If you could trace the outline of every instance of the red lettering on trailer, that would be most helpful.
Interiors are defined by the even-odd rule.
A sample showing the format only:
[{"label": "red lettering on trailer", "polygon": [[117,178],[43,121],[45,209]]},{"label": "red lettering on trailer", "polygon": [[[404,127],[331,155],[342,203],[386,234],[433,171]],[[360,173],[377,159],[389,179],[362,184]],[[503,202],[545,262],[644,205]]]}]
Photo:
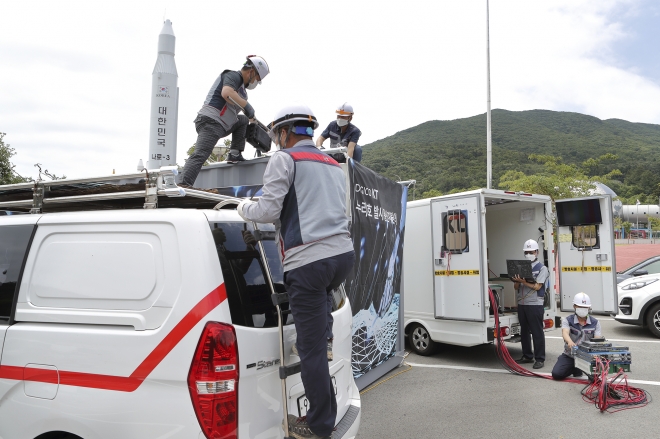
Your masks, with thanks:
[{"label": "red lettering on trailer", "polygon": [[182,339],[207,315],[227,298],[225,285],[221,284],[205,297],[188,312],[142,362],[129,377],[65,371],[59,371],[59,381],[57,371],[48,369],[32,368],[0,365],[0,379],[31,381],[55,384],[65,385],[118,391],[131,392],[135,391],[149,375]]}]

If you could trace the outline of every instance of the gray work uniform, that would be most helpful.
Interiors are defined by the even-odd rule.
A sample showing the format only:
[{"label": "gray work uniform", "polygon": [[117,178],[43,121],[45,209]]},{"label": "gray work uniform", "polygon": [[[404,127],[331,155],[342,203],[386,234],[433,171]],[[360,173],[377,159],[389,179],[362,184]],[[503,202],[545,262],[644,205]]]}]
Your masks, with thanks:
[{"label": "gray work uniform", "polygon": [[[602,335],[601,325],[599,321],[591,316],[587,316],[585,325],[581,325],[577,316],[574,314],[563,318],[561,328],[569,330],[569,338],[577,345],[585,341]],[[559,356],[555,365],[552,371],[552,375],[554,379],[559,380],[563,379],[572,374],[576,376],[583,375],[581,371],[575,367],[575,362],[568,344],[564,342],[564,352]]]},{"label": "gray work uniform", "polygon": [[289,148],[275,152],[270,159],[264,175],[263,194],[257,203],[244,205],[243,216],[258,223],[276,223],[279,248],[284,267],[284,284],[289,296],[291,309],[297,334],[296,344],[301,362],[301,377],[310,406],[306,416],[308,424],[316,435],[324,437],[332,435],[337,412],[337,404],[327,362],[327,340],[332,337],[332,290],[344,282],[354,264],[355,258],[346,212],[346,181],[343,169],[334,159],[316,148],[314,142],[306,139]]},{"label": "gray work uniform", "polygon": [[[532,274],[536,282],[543,285],[538,291],[521,284],[517,290],[518,314],[521,332],[521,344],[524,358],[533,358],[537,361],[545,362],[545,343],[543,323],[544,311],[544,301],[549,273],[548,269],[537,260],[532,263]],[[532,349],[532,338],[533,340],[533,352]]]},{"label": "gray work uniform", "polygon": [[[361,135],[361,132],[358,127],[349,122],[344,132],[342,132],[342,127],[339,126],[336,120],[331,122],[323,132],[322,131],[321,137],[328,139],[330,139],[330,148],[348,147],[349,143],[354,142],[356,145],[353,154],[353,159],[358,162],[361,162],[362,151],[362,147],[357,144]],[[338,158],[333,155],[334,158]]]},{"label": "gray work uniform", "polygon": [[[278,231],[278,242],[285,272],[305,265],[320,259],[345,253],[354,250],[348,226],[345,203],[346,186],[344,173],[338,163],[316,148],[312,139],[300,141],[292,148],[275,152],[269,160],[263,179],[263,194],[257,203],[245,206],[244,215],[251,220],[261,223],[275,223]],[[324,159],[328,159],[327,165]]]},{"label": "gray work uniform", "polygon": [[221,96],[223,86],[231,86],[242,98],[247,100],[247,93],[245,89],[241,72],[226,70],[216,79],[194,121],[198,135],[194,153],[188,158],[183,169],[181,183],[193,186],[201,168],[211,154],[219,139],[232,135],[231,149],[241,151],[245,149],[245,138],[247,126],[249,122],[248,118],[242,114],[237,113],[241,110],[234,103],[228,102]]}]

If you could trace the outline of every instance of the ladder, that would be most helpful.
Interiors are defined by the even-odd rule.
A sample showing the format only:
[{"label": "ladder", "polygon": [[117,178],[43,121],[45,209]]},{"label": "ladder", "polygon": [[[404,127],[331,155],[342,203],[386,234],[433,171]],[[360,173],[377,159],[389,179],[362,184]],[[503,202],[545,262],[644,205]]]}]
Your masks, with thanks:
[{"label": "ladder", "polygon": [[[283,406],[283,419],[284,439],[294,439],[289,435],[288,414],[288,403],[286,382],[286,378],[301,372],[301,363],[297,362],[289,365],[285,365],[284,345],[284,326],[285,322],[284,315],[288,315],[291,311],[282,309],[281,305],[288,303],[289,301],[288,293],[277,293],[274,287],[270,267],[263,244],[264,235],[260,231],[256,222],[252,221],[254,231],[253,234],[258,245],[262,263],[265,269],[267,282],[271,292],[271,299],[273,304],[276,308],[278,317],[279,349],[280,360],[279,367],[279,377],[281,381],[281,387]],[[223,201],[214,208],[219,209],[227,205],[234,204],[238,205],[242,199],[233,198],[228,200]]]}]

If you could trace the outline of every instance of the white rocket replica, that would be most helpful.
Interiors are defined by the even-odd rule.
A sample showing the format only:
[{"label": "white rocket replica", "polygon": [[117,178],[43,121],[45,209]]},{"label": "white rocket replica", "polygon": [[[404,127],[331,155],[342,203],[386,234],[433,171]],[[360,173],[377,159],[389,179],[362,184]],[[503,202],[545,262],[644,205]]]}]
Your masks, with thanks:
[{"label": "white rocket replica", "polygon": [[178,106],[179,101],[178,76],[174,58],[175,54],[175,37],[170,20],[166,20],[159,36],[158,45],[158,57],[152,75],[152,86],[150,120],[149,157],[146,168],[152,169],[170,165],[176,165],[177,141]]}]

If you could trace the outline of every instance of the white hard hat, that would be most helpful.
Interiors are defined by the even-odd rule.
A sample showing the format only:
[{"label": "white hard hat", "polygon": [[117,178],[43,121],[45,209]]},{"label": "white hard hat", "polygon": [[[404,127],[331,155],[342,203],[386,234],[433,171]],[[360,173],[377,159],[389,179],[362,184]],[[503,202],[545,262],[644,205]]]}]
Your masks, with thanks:
[{"label": "white hard hat", "polygon": [[591,307],[591,301],[588,295],[583,292],[580,292],[574,296],[573,303],[575,305],[576,305],[580,307]]},{"label": "white hard hat", "polygon": [[269,131],[272,132],[278,127],[282,125],[290,125],[297,121],[307,121],[313,123],[313,129],[318,128],[319,124],[313,112],[308,106],[301,104],[295,104],[293,105],[285,106],[276,113],[272,122],[268,126]]},{"label": "white hard hat", "polygon": [[538,244],[535,240],[531,239],[530,239],[526,241],[524,245],[523,251],[530,251],[539,250],[539,248]]},{"label": "white hard hat", "polygon": [[256,70],[259,76],[260,80],[263,80],[269,73],[269,68],[267,63],[262,57],[254,55],[250,55],[246,57],[247,60],[246,65],[253,66]]},{"label": "white hard hat", "polygon": [[350,116],[354,114],[353,107],[349,103],[345,102],[337,108],[336,113],[340,116]]}]

